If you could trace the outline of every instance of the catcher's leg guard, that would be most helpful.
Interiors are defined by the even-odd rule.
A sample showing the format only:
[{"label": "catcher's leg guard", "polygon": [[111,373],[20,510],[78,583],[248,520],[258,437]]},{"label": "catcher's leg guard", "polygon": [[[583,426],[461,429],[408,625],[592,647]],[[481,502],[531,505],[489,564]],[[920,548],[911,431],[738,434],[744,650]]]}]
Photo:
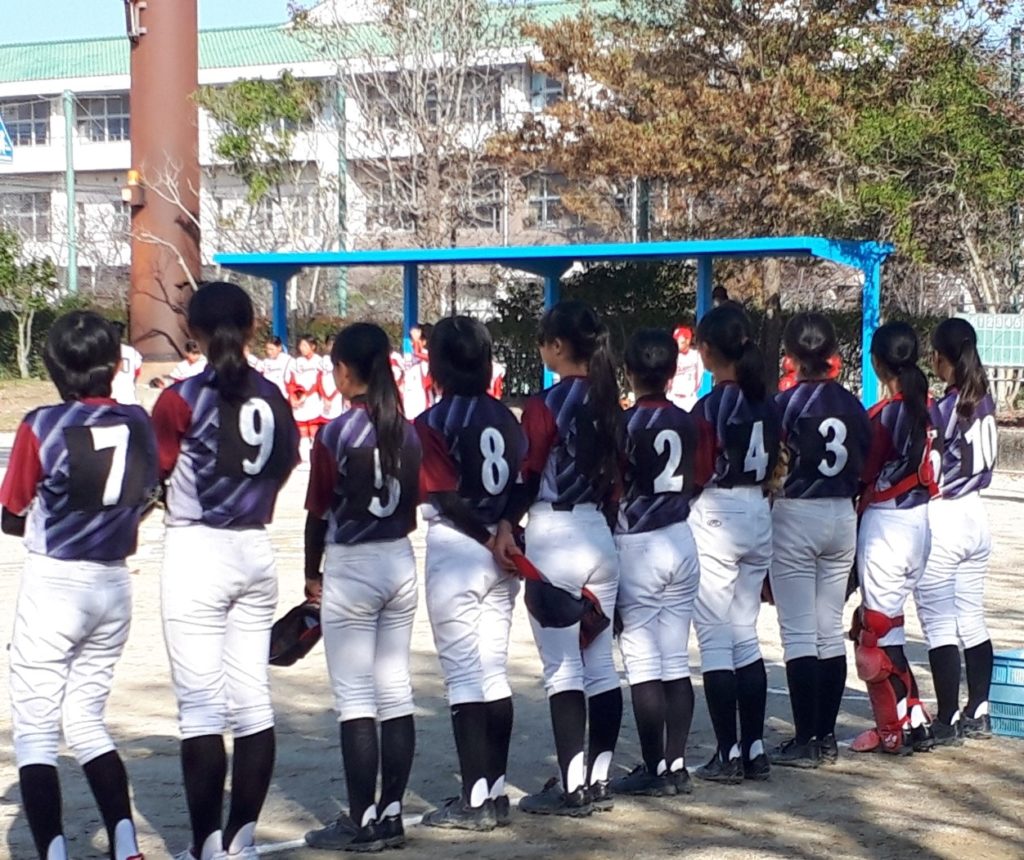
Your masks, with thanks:
[{"label": "catcher's leg guard", "polygon": [[890,618],[878,612],[861,607],[856,614],[852,634],[856,634],[855,659],[858,675],[866,684],[877,728],[864,733],[853,742],[852,750],[862,752],[880,749],[885,753],[899,754],[905,751],[903,734],[908,715],[908,697],[912,684],[908,667],[898,667],[886,649],[878,646],[878,640],[895,627],[903,625],[903,617]]}]

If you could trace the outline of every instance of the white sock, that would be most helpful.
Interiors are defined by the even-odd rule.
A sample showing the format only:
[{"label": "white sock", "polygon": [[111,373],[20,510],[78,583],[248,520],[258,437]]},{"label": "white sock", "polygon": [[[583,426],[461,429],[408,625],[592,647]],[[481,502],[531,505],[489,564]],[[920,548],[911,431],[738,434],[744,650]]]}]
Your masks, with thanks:
[{"label": "white sock", "polygon": [[[223,854],[223,847],[222,843],[223,835],[221,830],[216,830],[208,836],[200,850],[197,860],[215,860],[218,854]],[[238,835],[231,845],[234,846],[238,840]]]},{"label": "white sock", "polygon": [[685,761],[683,757],[681,757],[674,760],[671,765],[670,770],[673,773],[681,771],[685,768]]},{"label": "white sock", "polygon": [[123,819],[115,826],[114,839],[115,843],[114,850],[115,860],[126,860],[130,857],[136,856],[140,853],[138,849],[135,829],[132,821],[128,819]]},{"label": "white sock", "polygon": [[505,793],[505,775],[503,774],[496,779],[490,790],[489,794],[490,798],[495,800],[504,795]]},{"label": "white sock", "polygon": [[585,774],[584,753],[581,751],[571,760],[567,771],[568,786],[564,786],[564,790],[569,794],[584,785],[585,779]]},{"label": "white sock", "polygon": [[910,719],[911,728],[917,728],[925,725],[927,722],[924,711],[922,706],[916,704],[911,708]]},{"label": "white sock", "polygon": [[67,843],[64,835],[58,835],[52,840],[47,849],[46,860],[67,860],[68,856],[67,851]]},{"label": "white sock", "polygon": [[364,812],[360,826],[363,827],[367,826],[368,824],[377,820],[377,811],[376,804],[371,804]]},{"label": "white sock", "polygon": [[482,806],[489,796],[486,778],[480,777],[472,787],[469,796],[469,805],[474,808]]},{"label": "white sock", "polygon": [[591,784],[607,780],[613,753],[610,751],[605,751],[598,754],[591,768]]},{"label": "white sock", "polygon": [[751,760],[764,753],[764,746],[762,740],[757,740],[751,744],[749,756]]},{"label": "white sock", "polygon": [[656,775],[660,776],[666,773],[667,769],[667,764],[665,759],[661,759],[656,768]]},{"label": "white sock", "polygon": [[393,801],[383,811],[382,817],[392,817],[400,815],[401,811],[401,803],[397,801]]},{"label": "white sock", "polygon": [[738,744],[734,744],[729,751],[728,760],[736,759],[741,757],[741,753],[740,748]]},{"label": "white sock", "polygon": [[989,702],[985,701],[978,706],[975,710],[973,718],[975,719],[979,719],[985,716],[989,715]]}]

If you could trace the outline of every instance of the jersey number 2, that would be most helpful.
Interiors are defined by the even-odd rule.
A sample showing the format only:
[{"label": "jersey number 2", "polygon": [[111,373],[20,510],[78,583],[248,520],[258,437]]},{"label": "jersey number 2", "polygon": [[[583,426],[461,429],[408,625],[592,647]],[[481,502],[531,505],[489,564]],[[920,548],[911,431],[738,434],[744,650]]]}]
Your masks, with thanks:
[{"label": "jersey number 2", "polygon": [[684,478],[682,474],[676,474],[682,459],[682,443],[678,432],[666,429],[660,431],[654,438],[653,445],[656,455],[663,455],[667,449],[668,455],[667,461],[663,469],[654,479],[653,488],[655,494],[681,492],[684,485]]}]

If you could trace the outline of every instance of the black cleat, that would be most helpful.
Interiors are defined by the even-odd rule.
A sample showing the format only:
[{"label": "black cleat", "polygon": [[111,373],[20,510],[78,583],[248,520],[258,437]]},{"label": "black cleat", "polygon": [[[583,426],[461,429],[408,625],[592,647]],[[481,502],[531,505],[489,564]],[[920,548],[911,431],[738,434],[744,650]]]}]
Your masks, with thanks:
[{"label": "black cleat", "polygon": [[931,724],[925,724],[920,726],[911,728],[909,734],[909,742],[912,747],[913,751],[918,753],[927,752],[933,749],[936,743],[935,738]]},{"label": "black cleat", "polygon": [[406,843],[403,820],[401,814],[397,815],[387,816],[378,821],[378,831],[383,841],[386,848],[403,848]]},{"label": "black cleat", "polygon": [[771,764],[767,755],[763,753],[749,760],[744,759],[742,765],[743,779],[750,781],[766,781],[770,779]]},{"label": "black cleat", "polygon": [[518,807],[523,813],[543,815],[554,815],[572,817],[585,817],[591,815],[593,810],[588,793],[583,786],[570,793],[563,792],[558,778],[550,778],[541,791],[524,797],[519,800]]},{"label": "black cleat", "polygon": [[502,795],[493,800],[495,808],[496,823],[498,827],[505,827],[510,825],[511,821],[511,810],[510,801],[507,795]]},{"label": "black cleat", "polygon": [[770,761],[772,765],[808,769],[817,768],[821,762],[818,744],[813,740],[801,744],[794,738],[781,744],[770,751]]},{"label": "black cleat", "polygon": [[675,787],[677,795],[688,795],[693,793],[693,783],[688,771],[685,767],[679,770],[670,772],[669,776]]},{"label": "black cleat", "polygon": [[992,735],[990,716],[986,714],[976,718],[968,717],[962,717],[961,722],[963,736],[970,739],[985,740],[990,739]]},{"label": "black cleat", "polygon": [[424,814],[421,821],[421,825],[446,829],[456,829],[480,832],[492,831],[497,825],[494,802],[488,799],[479,807],[471,807],[462,796],[447,799],[441,807]]},{"label": "black cleat", "polygon": [[590,803],[594,811],[599,812],[611,811],[614,806],[614,798],[611,789],[609,780],[601,780],[587,787],[586,792]]},{"label": "black cleat", "polygon": [[830,734],[822,738],[817,739],[816,743],[818,748],[819,761],[823,765],[833,765],[838,762],[839,754],[838,745],[834,734]]},{"label": "black cleat", "polygon": [[695,775],[702,780],[734,785],[742,783],[744,776],[743,764],[739,756],[725,760],[717,750],[711,760],[706,764],[699,767],[695,770]]},{"label": "black cleat", "polygon": [[674,796],[677,792],[675,782],[667,772],[660,775],[651,774],[645,764],[639,764],[628,774],[617,778],[611,781],[610,789],[613,794],[624,795],[657,797]]},{"label": "black cleat", "polygon": [[363,827],[357,827],[349,816],[341,814],[336,821],[320,829],[305,833],[305,843],[313,849],[367,853],[375,853],[383,850],[385,845],[375,821]]},{"label": "black cleat", "polygon": [[931,724],[931,731],[933,736],[934,746],[963,746],[963,737],[960,730],[960,725],[959,721],[953,725],[949,725],[939,721],[936,721]]}]

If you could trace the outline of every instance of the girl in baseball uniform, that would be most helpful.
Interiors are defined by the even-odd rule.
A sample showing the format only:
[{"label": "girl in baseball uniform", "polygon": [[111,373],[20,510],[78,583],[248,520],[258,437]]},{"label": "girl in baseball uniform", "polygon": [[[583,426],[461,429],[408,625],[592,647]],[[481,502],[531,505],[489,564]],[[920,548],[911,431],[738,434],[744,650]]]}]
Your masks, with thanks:
[{"label": "girl in baseball uniform", "polygon": [[[248,366],[243,345],[253,336],[254,310],[249,296],[235,284],[216,282],[200,285],[188,306],[188,326],[210,360],[205,372],[163,391],[153,410],[161,475],[167,480],[165,553],[161,585],[163,627],[178,704],[184,784],[192,831],[192,847],[179,856],[184,860],[255,858],[254,831],[273,771],[275,745],[268,673],[269,639],[278,594],[273,551],[265,526],[271,521],[278,491],[297,463],[298,434],[288,405],[274,384]],[[223,735],[229,728],[234,736],[231,801],[226,826],[222,826],[224,786],[227,766]]]},{"label": "girl in baseball uniform", "polygon": [[422,510],[428,526],[426,542],[426,601],[451,713],[462,784],[461,794],[423,817],[424,825],[474,830],[489,830],[509,822],[509,801],[504,789],[514,710],[506,671],[509,637],[518,579],[498,565],[492,553],[498,523],[505,513],[519,477],[526,444],[521,426],[511,411],[486,392],[491,378],[491,338],[486,328],[476,320],[460,316],[441,320],[433,330],[429,344],[430,373],[440,391],[441,400],[417,417],[415,425],[423,446],[422,487],[425,497]]},{"label": "girl in baseball uniform", "polygon": [[[710,761],[695,771],[699,778],[725,783],[767,779],[771,770],[762,739],[768,682],[756,632],[762,586],[772,560],[771,514],[765,490],[778,458],[780,431],[777,414],[765,388],[765,361],[755,342],[751,322],[741,307],[729,301],[708,313],[698,324],[697,339],[704,365],[713,374],[715,386],[694,408],[696,417],[710,426],[714,441],[714,463],[711,476],[688,518],[699,552],[701,577],[694,615],[702,662],[704,690],[718,746]],[[737,710],[741,729],[737,736]]]},{"label": "girl in baseball uniform", "polygon": [[323,372],[322,358],[317,354],[317,340],[311,335],[303,335],[298,342],[298,356],[293,360],[290,376],[286,379],[291,406],[300,436],[300,455],[303,468],[308,468],[313,439],[322,423],[322,414],[321,379]]},{"label": "girl in baseball uniform", "polygon": [[63,833],[57,763],[61,721],[67,745],[83,769],[104,820],[111,860],[139,860],[125,769],[103,722],[115,666],[127,640],[131,616],[131,582],[125,558],[135,552],[139,522],[156,491],[156,444],[148,416],[139,405],[122,405],[111,399],[111,384],[121,361],[119,335],[112,324],[92,312],[76,311],[59,318],[49,331],[43,360],[64,402],[29,412],[18,428],[0,494],[3,532],[23,536],[28,553],[18,595],[10,647],[10,685],[13,744],[25,814],[40,860],[67,860],[67,843]]},{"label": "girl in baseball uniform", "polygon": [[780,625],[795,735],[770,752],[772,764],[812,768],[823,762],[833,763],[838,755],[835,726],[846,682],[846,637],[842,619],[850,570],[855,557],[857,525],[854,498],[859,494],[861,473],[872,437],[867,414],[857,398],[830,376],[830,361],[839,345],[831,322],[819,313],[798,313],[787,324],[783,338],[786,355],[796,371],[794,385],[776,396],[788,464],[783,486],[776,496],[772,510],[773,553],[771,585]]},{"label": "girl in baseball uniform", "polygon": [[322,403],[321,424],[325,424],[338,417],[346,410],[345,397],[339,392],[334,375],[334,366],[332,356],[332,352],[335,339],[335,335],[330,335],[326,338],[324,346],[325,354],[321,356],[320,392],[322,396]]},{"label": "girl in baseball uniform", "polygon": [[[522,422],[528,440],[521,503],[501,527],[498,556],[506,562],[516,550],[511,530],[519,511],[529,509],[525,553],[553,585],[579,597],[584,586],[597,598],[608,618],[614,614],[619,575],[617,553],[608,521],[614,517],[621,421],[618,388],[606,325],[586,303],[566,300],[544,314],[539,327],[540,354],[546,366],[561,377],[558,383],[527,401]],[[527,813],[584,816],[597,809],[610,809],[609,770],[621,723],[622,693],[612,654],[612,631],[609,626],[581,650],[579,622],[566,628],[543,627],[531,616],[533,631],[541,656],[561,779],[551,779],[542,791],[519,800],[519,808]]]},{"label": "girl in baseball uniform", "polygon": [[293,359],[285,350],[281,338],[275,336],[270,338],[265,344],[265,356],[259,369],[263,376],[275,385],[286,399],[289,395],[288,383],[291,378],[293,366]]},{"label": "girl in baseball uniform", "polygon": [[617,605],[622,624],[620,642],[644,761],[628,775],[612,781],[613,793],[656,796],[690,793],[692,788],[685,764],[685,747],[693,715],[694,697],[688,658],[689,632],[700,576],[697,548],[687,521],[692,500],[709,476],[713,451],[709,428],[665,397],[676,370],[677,345],[666,331],[650,329],[637,332],[629,341],[625,355],[626,374],[638,401],[625,415],[623,482],[615,539],[619,554],[620,578]]},{"label": "girl in baseball uniform", "polygon": [[[915,599],[929,649],[929,657],[937,698],[937,715],[932,727],[937,743],[956,743],[961,734],[976,738],[990,737],[988,698],[994,652],[984,619],[983,596],[991,545],[988,523],[980,492],[990,485],[998,447],[995,408],[984,367],[978,355],[975,329],[965,319],[951,318],[938,325],[932,336],[934,372],[947,386],[945,395],[937,402],[942,448],[941,496],[928,503],[931,545],[925,571],[915,589]],[[969,698],[962,714],[959,707],[960,663],[959,646],[963,645]]]},{"label": "girl in baseball uniform", "polygon": [[879,327],[871,342],[872,362],[888,396],[868,411],[872,430],[871,446],[862,476],[863,490],[860,505],[863,512],[858,533],[857,564],[862,602],[854,617],[855,658],[859,677],[866,682],[876,727],[860,735],[850,747],[857,752],[876,751],[900,755],[930,749],[934,743],[928,717],[919,698],[916,682],[904,652],[904,604],[922,576],[929,549],[928,501],[938,494],[937,481],[941,464],[941,442],[935,431],[942,422],[929,397],[927,380],[918,366],[919,348],[917,336],[911,325],[895,321]]},{"label": "girl in baseball uniform", "polygon": [[[315,848],[364,852],[403,846],[402,802],[412,763],[415,741],[409,660],[412,629],[417,603],[416,566],[409,535],[414,529],[419,488],[420,444],[412,427],[404,418],[389,363],[390,346],[386,333],[376,325],[361,322],[341,330],[334,343],[331,354],[338,391],[352,402],[353,408],[321,429],[314,444],[306,503],[305,568],[307,593],[320,601],[325,652],[340,725],[341,746],[350,812],[326,827],[306,834],[306,843]],[[377,798],[378,771],[383,785]]]}]

